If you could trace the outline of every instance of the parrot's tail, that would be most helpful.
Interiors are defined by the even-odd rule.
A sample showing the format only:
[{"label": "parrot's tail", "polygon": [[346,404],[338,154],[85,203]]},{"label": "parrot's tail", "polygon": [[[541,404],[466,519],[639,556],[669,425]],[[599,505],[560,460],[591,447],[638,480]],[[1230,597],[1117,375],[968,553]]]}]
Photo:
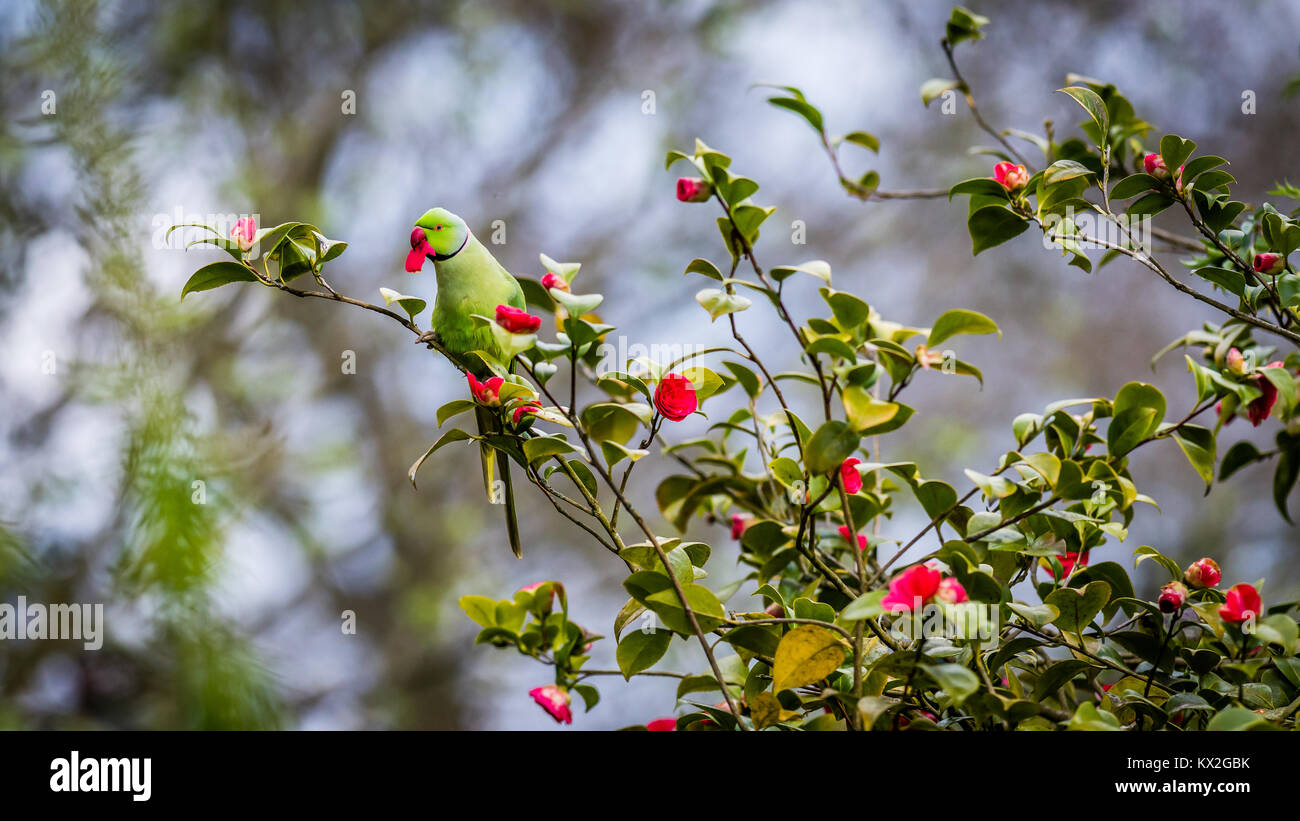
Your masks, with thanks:
[{"label": "parrot's tail", "polygon": [[[499,451],[487,444],[481,444],[480,448],[484,485],[489,501],[495,504],[503,504],[506,512],[507,533],[509,544],[516,557],[522,558],[522,547],[519,533],[513,488],[510,472],[510,460],[506,453]],[[500,420],[488,409],[479,405],[475,410],[480,434],[500,432]]]}]

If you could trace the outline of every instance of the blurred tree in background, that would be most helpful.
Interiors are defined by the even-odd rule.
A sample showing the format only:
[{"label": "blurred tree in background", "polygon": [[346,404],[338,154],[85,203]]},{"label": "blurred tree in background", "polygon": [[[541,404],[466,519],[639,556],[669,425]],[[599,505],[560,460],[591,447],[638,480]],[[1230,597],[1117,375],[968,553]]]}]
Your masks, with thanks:
[{"label": "blurred tree in background", "polygon": [[[951,466],[989,461],[1009,419],[1060,395],[1109,395],[1132,374],[1126,368],[1182,332],[1196,306],[1161,313],[1168,293],[1117,263],[1091,279],[1047,257],[1001,249],[971,260],[959,204],[941,200],[849,206],[805,130],[746,90],[758,80],[799,84],[846,128],[867,125],[885,144],[878,165],[887,188],[940,187],[986,169],[986,158],[964,156],[974,124],[921,106],[917,86],[944,69],[933,35],[949,8],[944,2],[476,3],[19,3],[0,25],[0,338],[5,358],[0,373],[0,600],[105,602],[106,646],[92,653],[69,641],[0,644],[0,725],[12,727],[545,727],[511,662],[475,652],[454,598],[472,585],[499,590],[553,576],[569,580],[595,620],[622,601],[616,569],[591,562],[599,547],[556,538],[555,515],[531,498],[521,511],[531,549],[511,564],[493,511],[482,506],[471,452],[408,485],[405,469],[435,436],[434,408],[463,389],[454,370],[363,312],[332,311],[247,289],[184,305],[172,298],[196,257],[158,240],[177,213],[257,213],[268,226],[292,215],[348,240],[346,291],[370,295],[381,285],[432,298],[431,278],[411,279],[400,270],[411,220],[431,204],[453,207],[481,234],[500,219],[509,231],[501,262],[529,273],[539,251],[582,262],[593,289],[619,287],[652,341],[670,341],[698,307],[666,285],[714,236],[681,220],[661,161],[665,148],[697,134],[728,145],[808,227],[810,247],[887,313],[907,314],[919,302],[965,304],[1000,319],[1006,342],[980,341],[987,389],[945,396],[949,414],[916,420],[906,436],[918,459]],[[1235,11],[1207,2],[1044,7],[989,1],[992,43],[963,66],[999,124],[1051,110],[1077,119],[1069,101],[1049,99],[1070,70],[1116,82],[1154,120],[1225,156],[1269,158],[1237,173],[1245,197],[1274,181],[1253,175],[1292,166],[1300,149],[1275,137],[1294,128],[1295,100],[1281,93],[1294,64],[1297,10]],[[1143,467],[1152,495],[1172,503],[1129,537],[1185,561],[1211,551],[1280,591],[1296,586],[1295,533],[1270,510],[1267,475],[1245,476],[1202,501],[1180,455],[1171,452]],[[650,681],[610,694],[585,726],[636,723]],[[1208,78],[1196,54],[1212,39],[1234,57]],[[1181,387],[1182,369],[1167,364],[1151,381]],[[1089,328],[1067,318],[1086,299]],[[647,472],[632,491],[646,495],[659,477]],[[357,635],[339,629],[344,611],[356,614]],[[1259,101],[1255,115],[1240,110],[1245,89]],[[1087,373],[1061,363],[1091,361]]]}]

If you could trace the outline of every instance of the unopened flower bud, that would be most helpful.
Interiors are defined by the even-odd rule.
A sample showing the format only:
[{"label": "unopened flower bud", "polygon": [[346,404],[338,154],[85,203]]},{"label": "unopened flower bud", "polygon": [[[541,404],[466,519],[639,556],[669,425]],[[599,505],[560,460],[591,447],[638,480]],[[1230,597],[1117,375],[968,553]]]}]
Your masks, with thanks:
[{"label": "unopened flower bud", "polygon": [[1221,572],[1218,564],[1213,558],[1205,557],[1191,564],[1184,573],[1184,580],[1193,587],[1216,587],[1221,579]]},{"label": "unopened flower bud", "polygon": [[683,202],[699,203],[708,201],[712,195],[712,185],[707,181],[701,178],[684,177],[677,179],[676,190],[677,199]]},{"label": "unopened flower bud", "polygon": [[1162,156],[1157,153],[1148,153],[1143,160],[1143,165],[1146,173],[1159,179],[1163,180],[1169,178],[1169,172]]},{"label": "unopened flower bud", "polygon": [[1268,252],[1255,255],[1253,262],[1254,271],[1259,274],[1274,275],[1281,273],[1285,267],[1285,259],[1283,255],[1275,253]]},{"label": "unopened flower bud", "polygon": [[1029,175],[1024,166],[1009,162],[1002,162],[995,165],[993,179],[1009,191],[1014,192],[1024,187],[1028,181]]},{"label": "unopened flower bud", "polygon": [[1174,613],[1182,608],[1188,595],[1188,589],[1183,583],[1176,581],[1171,581],[1162,588],[1158,602],[1160,610],[1165,613]]}]

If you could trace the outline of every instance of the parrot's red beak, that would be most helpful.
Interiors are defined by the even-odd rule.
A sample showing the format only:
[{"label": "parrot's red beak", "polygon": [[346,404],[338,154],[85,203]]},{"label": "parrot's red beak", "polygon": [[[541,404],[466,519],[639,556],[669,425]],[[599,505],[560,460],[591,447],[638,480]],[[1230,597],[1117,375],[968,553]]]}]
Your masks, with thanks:
[{"label": "parrot's red beak", "polygon": [[415,273],[420,271],[426,258],[433,254],[433,249],[429,244],[423,228],[417,226],[412,231],[410,237],[411,250],[406,259],[405,270],[410,273]]}]

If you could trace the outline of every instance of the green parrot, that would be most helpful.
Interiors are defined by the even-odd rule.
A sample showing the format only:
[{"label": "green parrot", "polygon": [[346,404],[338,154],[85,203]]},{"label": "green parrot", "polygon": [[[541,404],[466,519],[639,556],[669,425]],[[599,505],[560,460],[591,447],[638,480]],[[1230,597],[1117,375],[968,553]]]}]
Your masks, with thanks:
[{"label": "green parrot", "polygon": [[[429,339],[436,338],[452,359],[476,377],[488,378],[492,373],[473,351],[483,351],[499,359],[502,353],[491,329],[476,322],[471,315],[493,317],[499,304],[524,310],[525,302],[520,284],[472,233],[462,218],[442,208],[434,208],[427,211],[416,223],[410,237],[411,249],[406,262],[406,271],[413,273],[420,271],[426,258],[434,263],[437,288]],[[496,502],[494,483],[498,471],[503,485],[509,543],[517,558],[522,555],[508,456],[486,444],[481,445],[484,484],[490,500]],[[477,405],[476,416],[480,434],[498,433],[503,429],[500,414],[487,407]]]}]

